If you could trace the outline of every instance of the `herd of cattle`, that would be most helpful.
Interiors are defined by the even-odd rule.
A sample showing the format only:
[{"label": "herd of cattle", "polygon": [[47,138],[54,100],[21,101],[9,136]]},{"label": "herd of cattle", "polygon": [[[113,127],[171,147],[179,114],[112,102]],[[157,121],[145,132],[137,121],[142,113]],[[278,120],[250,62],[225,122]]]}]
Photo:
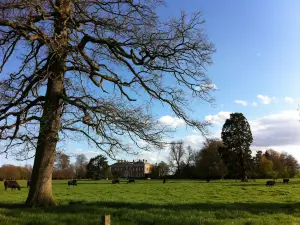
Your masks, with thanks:
[{"label": "herd of cattle", "polygon": [[[14,190],[16,189],[21,190],[21,188],[17,181],[13,180],[8,180],[4,181],[4,186],[6,191],[8,188],[12,188],[10,189]],[[77,186],[77,180],[73,179],[73,180],[68,181],[68,186]],[[270,187],[275,185],[275,180],[271,180],[266,182],[266,186],[268,186]],[[121,180],[115,179],[113,181],[112,179],[112,184],[119,184]],[[283,179],[283,184],[287,184],[289,183],[289,179]],[[129,183],[135,183],[135,181],[134,179],[130,179],[126,182]],[[31,181],[27,181],[27,188],[30,188],[31,184]],[[166,179],[165,180],[164,178],[163,183],[166,183]]]},{"label": "herd of cattle", "polygon": [[[272,181],[267,181],[266,184],[266,186],[270,186],[268,187],[273,186],[275,185],[275,180],[270,180]],[[283,184],[288,184],[289,183],[289,179],[283,179]]]}]

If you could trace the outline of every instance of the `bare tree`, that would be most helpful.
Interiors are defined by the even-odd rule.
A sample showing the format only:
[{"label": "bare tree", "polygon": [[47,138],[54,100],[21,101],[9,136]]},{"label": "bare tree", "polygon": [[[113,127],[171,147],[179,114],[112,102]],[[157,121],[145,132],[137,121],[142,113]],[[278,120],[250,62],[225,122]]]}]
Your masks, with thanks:
[{"label": "bare tree", "polygon": [[79,178],[85,178],[86,176],[86,165],[88,164],[88,160],[86,156],[84,154],[80,154],[76,156],[76,164],[75,162],[76,176]]},{"label": "bare tree", "polygon": [[180,174],[180,171],[182,163],[184,162],[185,150],[183,146],[183,141],[180,141],[176,142],[171,142],[170,145],[170,153],[169,158],[170,166],[174,173]]},{"label": "bare tree", "polygon": [[[137,1],[125,0],[3,0],[0,3],[0,94],[0,138],[5,145],[4,153],[12,152],[28,158],[35,157],[32,175],[32,183],[26,203],[29,206],[45,206],[55,204],[52,192],[52,173],[57,143],[62,137],[79,140],[83,137],[112,158],[118,150],[132,153],[128,139],[140,147],[138,140],[143,140],[151,146],[161,146],[163,133],[167,131],[165,127],[159,125],[150,110],[151,102],[159,102],[170,107],[177,116],[185,121],[187,125],[195,127],[204,133],[207,123],[201,123],[189,117],[186,112],[188,98],[192,95],[202,101],[213,102],[210,92],[214,87],[205,74],[205,66],[212,63],[213,45],[206,39],[202,26],[201,12],[188,17],[184,12],[179,19],[173,18],[165,22],[161,22],[155,12],[157,7],[163,5],[161,0],[143,0]],[[9,63],[13,63],[13,67],[8,68]],[[149,99],[149,104],[145,104],[145,99]]]},{"label": "bare tree", "polygon": [[63,170],[69,167],[70,165],[70,157],[62,152],[56,152],[56,155],[54,165],[57,169]]},{"label": "bare tree", "polygon": [[195,153],[191,146],[189,146],[191,145],[187,146],[186,151],[186,160],[185,164],[188,166],[190,166],[194,163]]}]

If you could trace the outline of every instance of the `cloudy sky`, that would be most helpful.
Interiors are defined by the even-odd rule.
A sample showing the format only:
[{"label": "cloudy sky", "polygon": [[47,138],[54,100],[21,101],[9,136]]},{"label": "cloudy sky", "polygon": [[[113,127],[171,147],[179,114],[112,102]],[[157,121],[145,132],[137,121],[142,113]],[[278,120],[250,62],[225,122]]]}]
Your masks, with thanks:
[{"label": "cloudy sky", "polygon": [[[210,129],[213,137],[220,137],[220,131],[225,120],[231,112],[242,112],[250,123],[254,139],[252,150],[272,148],[291,153],[300,161],[300,118],[297,108],[300,101],[300,16],[300,1],[296,0],[285,1],[273,0],[259,0],[247,1],[233,0],[227,1],[207,0],[203,1],[193,0],[184,1],[180,0],[167,0],[167,7],[160,9],[159,14],[162,19],[179,15],[181,10],[191,13],[202,10],[206,22],[204,28],[208,38],[214,43],[217,50],[213,58],[214,64],[207,68],[207,74],[215,85],[217,90],[213,93],[216,99],[215,105],[211,105],[191,100],[192,117],[199,120],[209,120],[214,124]],[[191,128],[187,128],[182,120],[175,118],[170,109],[155,105],[155,114],[160,122],[177,128],[177,132],[173,134],[173,139],[181,139],[194,148],[199,148],[204,140],[199,133]],[[80,143],[67,142],[66,151],[73,154],[85,153],[89,158],[99,153],[84,142]],[[152,162],[160,160],[165,160],[169,151],[165,149],[160,151],[150,152],[143,152],[138,156],[119,156],[129,160],[139,158],[147,159]],[[0,155],[0,164],[16,162],[11,158],[8,160]]]}]

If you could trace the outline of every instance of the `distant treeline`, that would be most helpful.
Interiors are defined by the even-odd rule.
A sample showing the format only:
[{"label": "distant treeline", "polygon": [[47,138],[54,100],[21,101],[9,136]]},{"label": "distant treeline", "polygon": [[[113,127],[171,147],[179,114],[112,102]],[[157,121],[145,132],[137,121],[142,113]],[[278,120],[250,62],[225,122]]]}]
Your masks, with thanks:
[{"label": "distant treeline", "polygon": [[[194,151],[190,148],[184,148],[183,142],[172,143],[170,154],[170,165],[173,175],[165,176],[169,178],[179,178],[183,179],[187,178],[194,179],[220,179],[224,178],[233,179],[240,179],[240,171],[238,168],[238,161],[233,158],[226,157],[225,152],[226,150],[221,140],[208,140],[200,150]],[[252,155],[245,161],[246,175],[247,178],[286,178],[299,177],[299,166],[297,160],[290,154],[278,152],[272,149],[270,149],[263,151],[256,151],[256,155]]]},{"label": "distant treeline", "polygon": [[0,181],[9,179],[16,180],[26,180],[30,178],[32,169],[31,165],[23,166],[5,165],[4,165],[0,167]]},{"label": "distant treeline", "polygon": [[[75,164],[70,163],[70,156],[67,155],[61,152],[57,152],[56,154],[54,166],[52,175],[52,179],[56,180],[59,179],[70,179],[74,178],[79,179],[100,179],[118,177],[118,174],[112,174],[109,168],[108,163],[106,157],[99,155],[93,158],[88,161],[87,157],[83,154],[77,155]],[[21,166],[7,165],[3,165],[0,169],[0,181],[5,180],[27,180],[31,179],[32,167],[31,165]]]},{"label": "distant treeline", "polygon": [[[169,161],[169,163],[161,161],[160,163],[152,165],[150,178],[155,179],[163,178],[174,179],[241,179],[239,165],[239,161],[234,158],[231,152],[228,152],[221,140],[214,139],[212,140],[207,140],[202,148],[198,150],[194,150],[190,147],[185,148],[183,142],[175,142],[171,143]],[[270,149],[263,151],[257,151],[255,155],[251,154],[248,158],[244,160],[245,174],[248,179],[253,178],[286,178],[299,177],[299,166],[297,161],[291,154],[283,153]],[[58,152],[56,155],[52,179],[93,179],[95,180],[109,178],[119,178],[120,174],[110,171],[106,156],[99,155],[88,160],[84,154],[78,155],[74,164],[70,164],[70,157],[64,153]],[[0,169],[0,180],[9,179],[30,179],[32,168],[30,165],[26,166],[3,165]]]}]

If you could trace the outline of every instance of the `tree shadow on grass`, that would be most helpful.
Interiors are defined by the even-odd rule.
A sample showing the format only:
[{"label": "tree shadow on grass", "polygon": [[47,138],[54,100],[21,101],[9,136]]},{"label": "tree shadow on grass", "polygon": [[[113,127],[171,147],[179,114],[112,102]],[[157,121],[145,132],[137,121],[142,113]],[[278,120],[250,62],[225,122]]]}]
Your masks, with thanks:
[{"label": "tree shadow on grass", "polygon": [[[125,209],[142,210],[146,210],[157,209],[161,210],[182,211],[192,210],[207,211],[223,210],[234,211],[245,211],[251,213],[255,213],[259,212],[264,213],[281,213],[290,214],[296,210],[300,210],[300,203],[196,203],[174,204],[155,204],[145,203],[123,202],[116,202],[104,201],[94,202],[76,201],[72,201],[67,205],[60,205],[52,207],[44,208],[43,209],[44,212],[55,213],[66,213],[73,212],[76,207],[79,211],[84,212],[86,208],[94,207],[101,208]],[[0,203],[0,209],[26,209],[31,210],[30,208],[26,208],[23,204],[16,204]]]},{"label": "tree shadow on grass", "polygon": [[[161,225],[165,224],[180,225],[184,223],[181,219],[180,221],[180,215],[195,214],[202,212],[215,212],[215,219],[235,219],[239,217],[244,219],[245,212],[254,216],[259,216],[260,214],[263,218],[267,214],[285,214],[290,215],[300,210],[300,203],[197,203],[175,204],[155,204],[145,203],[123,202],[108,202],[110,201],[96,202],[73,201],[68,205],[60,205],[53,207],[38,209],[25,208],[24,205],[18,204],[10,204],[0,203],[0,209],[10,209],[4,212],[5,216],[10,217],[17,217],[21,213],[29,213],[38,217],[41,213],[44,214],[57,215],[57,218],[63,218],[58,221],[61,222],[69,223],[69,219],[63,215],[71,215],[75,220],[77,215],[85,215],[87,219],[87,223],[85,224],[92,224],[88,220],[109,213],[110,214],[113,222],[115,220],[116,224],[127,224],[148,225],[152,224]],[[195,217],[194,220],[186,221],[184,222],[187,225],[195,225]],[[25,221],[23,224],[39,224],[37,223]],[[207,221],[207,222],[198,224],[215,224],[212,222]],[[147,216],[141,218],[140,214],[146,214]],[[152,218],[153,222],[146,217]],[[131,216],[127,216],[128,212]],[[175,215],[173,217],[169,215]]]}]

